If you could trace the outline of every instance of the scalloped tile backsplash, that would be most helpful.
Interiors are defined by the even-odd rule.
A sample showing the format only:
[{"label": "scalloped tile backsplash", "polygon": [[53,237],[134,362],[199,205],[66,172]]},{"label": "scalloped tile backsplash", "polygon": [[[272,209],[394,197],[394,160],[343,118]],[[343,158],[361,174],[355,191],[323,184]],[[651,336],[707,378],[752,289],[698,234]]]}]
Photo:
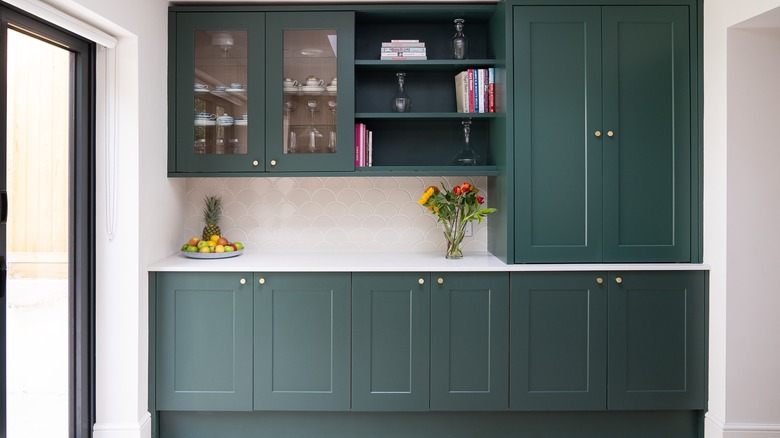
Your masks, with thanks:
[{"label": "scalloped tile backsplash", "polygon": [[[431,185],[441,186],[442,181],[448,187],[467,181],[477,186],[487,199],[487,177],[326,177],[280,178],[208,178],[187,180],[186,217],[184,240],[193,236],[200,236],[204,225],[202,218],[203,198],[207,195],[220,195],[223,202],[223,217],[220,223],[222,231],[230,240],[243,242],[248,249],[287,250],[402,251],[408,252],[445,251],[446,242],[436,218],[417,203],[424,189]],[[487,228],[484,220],[481,224],[473,222],[473,235],[464,239],[463,249],[467,251],[487,251]]]}]

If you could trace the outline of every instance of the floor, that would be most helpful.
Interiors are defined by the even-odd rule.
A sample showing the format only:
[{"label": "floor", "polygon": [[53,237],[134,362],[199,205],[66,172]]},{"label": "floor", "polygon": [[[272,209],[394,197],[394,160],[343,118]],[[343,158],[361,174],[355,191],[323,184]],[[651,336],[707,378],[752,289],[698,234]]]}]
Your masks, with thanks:
[{"label": "floor", "polygon": [[67,365],[68,345],[67,280],[31,279],[19,279],[9,278],[7,292],[7,400],[8,438],[67,438],[68,411],[67,406]]}]

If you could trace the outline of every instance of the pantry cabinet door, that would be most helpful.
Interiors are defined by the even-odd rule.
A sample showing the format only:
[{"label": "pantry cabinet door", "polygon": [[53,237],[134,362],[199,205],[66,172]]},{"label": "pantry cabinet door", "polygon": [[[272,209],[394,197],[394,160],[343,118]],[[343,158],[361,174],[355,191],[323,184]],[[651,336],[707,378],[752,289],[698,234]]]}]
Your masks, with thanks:
[{"label": "pantry cabinet door", "polygon": [[606,410],[607,366],[606,362],[607,352],[607,278],[604,272],[525,272],[511,274],[510,340],[511,410],[551,411],[564,410]]},{"label": "pantry cabinet door", "polygon": [[156,314],[156,406],[158,410],[248,411],[252,409],[252,275],[247,273],[158,273],[157,277],[156,294],[157,301]]},{"label": "pantry cabinet door", "polygon": [[333,410],[349,411],[350,301],[350,273],[261,273],[255,275],[255,348],[254,352],[255,368],[255,410],[306,410],[310,411]]},{"label": "pantry cabinet door", "polygon": [[446,273],[432,274],[431,309],[431,357],[430,410],[493,411],[507,410],[508,392],[509,278],[507,273],[472,272],[464,273]]},{"label": "pantry cabinet door", "polygon": [[352,338],[352,409],[360,411],[422,411],[429,409],[429,340],[430,298],[429,273],[354,273],[353,277]]}]

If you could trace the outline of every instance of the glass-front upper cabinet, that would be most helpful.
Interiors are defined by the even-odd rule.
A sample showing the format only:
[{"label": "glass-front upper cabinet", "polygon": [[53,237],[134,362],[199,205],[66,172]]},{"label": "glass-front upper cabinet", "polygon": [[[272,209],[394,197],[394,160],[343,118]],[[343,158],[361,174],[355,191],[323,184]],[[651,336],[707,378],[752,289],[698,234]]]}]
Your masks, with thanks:
[{"label": "glass-front upper cabinet", "polygon": [[266,170],[284,172],[348,171],[354,169],[354,14],[350,12],[313,12],[309,13],[267,13],[267,56],[266,69],[267,81]]},{"label": "glass-front upper cabinet", "polygon": [[174,173],[198,173],[259,172],[264,171],[265,105],[265,13],[208,13],[194,12],[175,14],[171,24],[175,26],[176,44],[170,59],[176,70],[169,90],[175,90],[176,111],[172,111],[175,122],[175,147],[170,149],[174,157],[168,158],[175,163]]}]

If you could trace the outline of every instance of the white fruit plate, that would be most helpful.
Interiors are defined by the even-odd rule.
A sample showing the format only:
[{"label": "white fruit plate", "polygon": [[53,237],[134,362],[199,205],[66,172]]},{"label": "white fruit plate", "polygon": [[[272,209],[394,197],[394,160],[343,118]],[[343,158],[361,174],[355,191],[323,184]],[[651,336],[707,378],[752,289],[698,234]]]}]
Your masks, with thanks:
[{"label": "white fruit plate", "polygon": [[220,253],[205,253],[193,252],[181,251],[184,256],[189,258],[198,259],[218,259],[236,257],[242,254],[244,250],[236,250],[236,251]]}]

